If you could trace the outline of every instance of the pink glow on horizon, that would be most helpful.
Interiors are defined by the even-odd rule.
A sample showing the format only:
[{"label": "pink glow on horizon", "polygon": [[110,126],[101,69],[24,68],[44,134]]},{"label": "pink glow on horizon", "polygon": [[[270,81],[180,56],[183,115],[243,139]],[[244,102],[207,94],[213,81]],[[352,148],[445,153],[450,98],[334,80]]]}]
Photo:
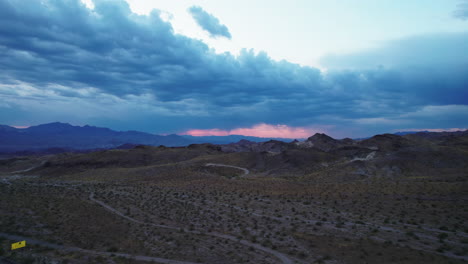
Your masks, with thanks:
[{"label": "pink glow on horizon", "polygon": [[31,127],[29,126],[10,126],[18,129],[25,129]]},{"label": "pink glow on horizon", "polygon": [[289,138],[307,138],[311,136],[316,133],[322,133],[324,132],[319,130],[305,127],[292,127],[285,125],[273,125],[261,123],[253,126],[249,128],[238,128],[230,130],[224,130],[216,128],[212,129],[192,129],[185,132],[181,133],[182,135],[201,136],[220,136],[239,135],[259,137]]}]

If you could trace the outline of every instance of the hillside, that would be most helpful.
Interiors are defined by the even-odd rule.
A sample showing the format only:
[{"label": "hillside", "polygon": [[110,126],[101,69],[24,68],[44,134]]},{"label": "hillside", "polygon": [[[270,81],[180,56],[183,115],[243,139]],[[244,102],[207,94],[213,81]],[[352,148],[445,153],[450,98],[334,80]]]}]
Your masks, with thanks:
[{"label": "hillside", "polygon": [[[20,261],[30,258],[73,263],[134,263],[149,261],[165,263],[316,263],[465,263],[468,259],[467,191],[468,185],[468,131],[451,133],[417,133],[400,136],[391,134],[378,135],[364,140],[334,139],[324,134],[316,134],[303,141],[284,142],[280,141],[254,142],[244,140],[226,145],[194,144],[183,147],[125,146],[120,149],[104,150],[88,153],[70,153],[40,156],[29,156],[0,160],[0,237],[7,238],[0,245],[5,249],[14,238],[23,238],[34,243],[29,250],[6,257]],[[49,243],[45,251],[42,242]]]},{"label": "hillside", "polygon": [[[401,136],[390,134],[377,135],[368,139],[358,141],[349,139],[337,140],[323,134],[317,134],[305,140],[288,143],[280,141],[254,142],[244,140],[234,143],[224,145],[202,144],[193,144],[186,147],[171,148],[163,147],[139,146],[129,149],[111,150],[80,154],[59,155],[48,158],[47,174],[56,174],[53,168],[64,168],[70,173],[77,167],[82,169],[127,168],[167,164],[184,164],[188,166],[200,166],[203,162],[224,163],[230,163],[248,168],[257,174],[274,176],[299,175],[303,177],[320,177],[324,180],[336,180],[337,177],[344,180],[373,177],[415,177],[430,174],[434,176],[443,174],[446,179],[452,177],[462,177],[464,172],[468,171],[468,131],[443,134],[430,134],[424,133]],[[324,177],[324,173],[333,175],[329,177]],[[454,172],[446,174],[450,169]]]}]

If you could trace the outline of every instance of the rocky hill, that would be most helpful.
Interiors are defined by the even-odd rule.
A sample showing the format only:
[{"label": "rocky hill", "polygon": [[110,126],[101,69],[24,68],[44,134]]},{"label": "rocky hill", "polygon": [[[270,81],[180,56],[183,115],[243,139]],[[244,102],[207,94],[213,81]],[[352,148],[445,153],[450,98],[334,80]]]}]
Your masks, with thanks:
[{"label": "rocky hill", "polygon": [[451,133],[433,134],[421,133],[401,136],[390,134],[377,135],[366,140],[334,139],[324,134],[316,134],[303,141],[295,141],[288,143],[280,141],[254,142],[243,140],[236,143],[222,145],[204,144],[194,144],[184,147],[155,147],[139,145],[126,144],[114,150],[102,150],[97,152],[77,154],[57,155],[48,158],[48,163],[41,168],[37,169],[39,173],[50,175],[57,175],[65,171],[69,172],[93,169],[120,168],[133,168],[165,164],[182,165],[196,170],[200,169],[207,163],[220,163],[249,168],[254,174],[281,177],[299,176],[322,181],[350,181],[375,177],[443,177],[447,179],[459,179],[468,169],[468,131]]}]

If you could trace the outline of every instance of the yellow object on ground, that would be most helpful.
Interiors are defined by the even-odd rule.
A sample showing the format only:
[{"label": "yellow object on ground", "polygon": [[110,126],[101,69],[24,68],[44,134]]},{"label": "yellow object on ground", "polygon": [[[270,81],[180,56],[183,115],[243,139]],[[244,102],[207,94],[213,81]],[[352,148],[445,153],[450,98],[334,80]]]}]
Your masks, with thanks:
[{"label": "yellow object on ground", "polygon": [[26,241],[22,241],[18,242],[11,244],[11,249],[13,250],[27,246],[26,245]]}]

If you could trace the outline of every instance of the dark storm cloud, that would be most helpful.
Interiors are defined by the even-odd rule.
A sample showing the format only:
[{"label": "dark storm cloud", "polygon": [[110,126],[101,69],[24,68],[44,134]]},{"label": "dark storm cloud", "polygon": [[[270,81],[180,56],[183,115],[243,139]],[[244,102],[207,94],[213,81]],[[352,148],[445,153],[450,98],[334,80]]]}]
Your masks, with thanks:
[{"label": "dark storm cloud", "polygon": [[211,14],[207,13],[204,9],[198,6],[191,6],[188,10],[200,27],[210,33],[211,37],[225,37],[231,40],[231,35],[228,29],[225,25],[221,24],[218,18],[217,18]]},{"label": "dark storm cloud", "polygon": [[[124,1],[96,1],[94,10],[87,9],[79,0],[54,0],[44,1],[0,0],[0,111],[5,113],[15,107],[21,110],[21,117],[28,116],[28,120],[41,120],[37,116],[50,116],[56,112],[86,121],[134,124],[134,120],[152,120],[147,125],[152,132],[166,126],[173,131],[194,128],[249,126],[261,122],[286,124],[296,126],[319,124],[347,127],[381,122],[381,126],[413,118],[430,120],[430,114],[416,117],[406,114],[426,109],[430,106],[459,105],[468,105],[468,88],[467,59],[467,34],[458,34],[416,37],[391,44],[381,50],[349,56],[337,56],[328,59],[329,69],[326,74],[320,70],[283,61],[274,61],[264,52],[256,53],[251,50],[243,50],[238,57],[229,53],[217,54],[203,42],[174,33],[171,24],[162,20],[156,9],[147,16],[135,15]],[[347,70],[339,69],[339,63],[359,66]],[[468,125],[468,119],[465,113],[463,123],[456,126]]]}]

